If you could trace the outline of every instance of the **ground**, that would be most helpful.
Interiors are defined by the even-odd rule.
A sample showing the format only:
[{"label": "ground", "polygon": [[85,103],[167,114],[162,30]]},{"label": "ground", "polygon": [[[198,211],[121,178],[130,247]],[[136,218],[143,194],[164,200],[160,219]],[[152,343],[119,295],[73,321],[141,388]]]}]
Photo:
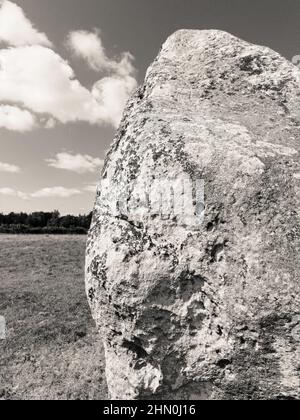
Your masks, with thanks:
[{"label": "ground", "polygon": [[0,316],[5,317],[7,326],[7,339],[0,341],[0,399],[76,399],[80,400],[93,399],[106,399],[107,394],[104,376],[104,360],[101,338],[97,335],[87,302],[84,286],[84,259],[86,236],[18,236],[0,235]]}]

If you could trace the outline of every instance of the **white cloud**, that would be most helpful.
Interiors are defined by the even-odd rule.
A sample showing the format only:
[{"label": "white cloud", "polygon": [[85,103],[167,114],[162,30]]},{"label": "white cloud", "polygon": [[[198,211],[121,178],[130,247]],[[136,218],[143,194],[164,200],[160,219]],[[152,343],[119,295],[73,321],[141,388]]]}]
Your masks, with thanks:
[{"label": "white cloud", "polygon": [[73,31],[69,33],[67,40],[67,45],[74,53],[77,56],[85,59],[91,68],[96,71],[108,71],[116,73],[124,77],[134,74],[135,70],[133,64],[134,57],[128,52],[122,53],[120,61],[118,61],[111,59],[107,56],[101,39],[99,35],[99,29],[94,32],[82,31]]},{"label": "white cloud", "polygon": [[50,118],[46,121],[45,126],[46,129],[51,129],[55,127],[56,125],[56,120],[52,118]]},{"label": "white cloud", "polygon": [[90,185],[86,185],[88,186],[84,187],[84,191],[89,192],[95,194],[97,189],[97,185],[96,184],[92,184]]},{"label": "white cloud", "polygon": [[125,78],[105,78],[95,84],[94,88],[90,91],[81,85],[75,78],[74,72],[67,62],[50,49],[39,46],[31,46],[0,50],[0,101],[21,103],[26,108],[38,114],[47,114],[63,123],[79,121],[84,121],[94,124],[111,124],[115,126],[119,124],[125,104],[131,92],[136,86],[136,80],[129,76]]},{"label": "white cloud", "polygon": [[4,105],[0,105],[0,128],[4,128],[8,130],[20,132],[24,132],[32,130],[36,127],[36,119],[34,115],[27,110],[23,110],[19,108],[14,106]]},{"label": "white cloud", "polygon": [[19,173],[20,173],[21,169],[17,166],[12,164],[4,163],[0,162],[0,172],[5,172],[14,174]]},{"label": "white cloud", "polygon": [[15,197],[26,200],[28,199],[28,195],[27,194],[17,190],[10,188],[4,187],[6,188],[0,188],[0,194],[3,195],[14,197]]},{"label": "white cloud", "polygon": [[106,121],[111,123],[113,126],[117,127],[122,119],[123,111],[130,95],[137,85],[136,81],[132,76],[128,76],[123,78],[107,77],[97,82],[94,86],[92,91],[93,95],[102,106],[103,113],[103,117]]},{"label": "white cloud", "polygon": [[68,40],[68,44],[77,55],[86,59],[90,66],[98,71],[106,71],[108,75],[96,83],[91,90],[84,87],[76,78],[73,70],[67,61],[48,47],[51,45],[46,36],[36,31],[31,23],[25,16],[21,8],[6,0],[0,2],[0,40],[14,46],[10,48],[0,49],[0,102],[7,104],[0,111],[0,127],[20,131],[27,131],[33,129],[38,123],[47,129],[52,128],[59,122],[65,124],[71,122],[81,121],[93,124],[109,124],[117,127],[120,121],[127,100],[132,91],[137,85],[134,75],[133,58],[130,53],[123,53],[119,61],[109,59],[104,50],[101,39],[97,33],[78,31],[70,33]]},{"label": "white cloud", "polygon": [[61,152],[63,153],[58,153],[54,159],[47,159],[49,166],[59,169],[75,172],[80,174],[89,173],[93,173],[97,171],[103,164],[103,160],[88,155],[65,153],[67,152]]},{"label": "white cloud", "polygon": [[48,114],[64,123],[78,120],[89,121],[94,123],[102,117],[99,105],[88,90],[81,85],[78,81],[74,79],[74,74],[72,69],[67,62],[63,60],[60,56],[50,49],[40,46],[32,46],[28,47],[22,47],[0,50],[0,101],[13,102],[20,103],[30,110],[40,114]]},{"label": "white cloud", "polygon": [[25,193],[21,191],[11,188],[6,187],[4,188],[0,188],[0,195],[4,195],[8,196],[15,197],[26,200],[33,198],[68,198],[76,195],[83,194],[80,190],[73,188],[67,188],[60,186],[52,187],[44,188],[35,192],[31,193]]},{"label": "white cloud", "polygon": [[35,45],[41,45],[50,46],[52,45],[45,34],[37,31],[29,20],[25,15],[22,9],[14,3],[6,0],[0,0],[0,41],[12,46]]},{"label": "white cloud", "polygon": [[103,110],[103,118],[114,126],[118,126],[122,116],[124,108],[131,93],[137,86],[137,82],[134,76],[136,71],[133,65],[134,57],[128,52],[123,53],[119,61],[108,58],[98,31],[94,32],[82,31],[72,31],[67,38],[67,44],[77,57],[84,58],[92,69],[99,72],[104,71],[110,73],[110,77],[104,77],[95,84],[92,90],[92,94],[102,106]]},{"label": "white cloud", "polygon": [[93,33],[85,31],[74,31],[69,33],[66,43],[67,47],[71,49],[76,56],[83,58],[87,61],[91,68],[97,71],[103,69],[107,69],[107,63],[108,61],[102,42],[97,33]]},{"label": "white cloud", "polygon": [[59,186],[58,187],[54,187],[44,188],[29,195],[33,198],[68,198],[72,196],[81,194],[81,191],[77,189],[71,188],[67,188]]}]

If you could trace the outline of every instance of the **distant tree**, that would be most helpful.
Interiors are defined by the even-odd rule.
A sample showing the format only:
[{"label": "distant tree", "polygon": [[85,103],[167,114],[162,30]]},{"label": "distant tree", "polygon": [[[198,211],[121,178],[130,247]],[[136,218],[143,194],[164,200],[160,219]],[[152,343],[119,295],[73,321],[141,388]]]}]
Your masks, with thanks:
[{"label": "distant tree", "polygon": [[92,214],[75,216],[71,215],[61,216],[58,210],[51,212],[34,212],[29,214],[23,213],[16,213],[12,212],[6,215],[0,212],[0,233],[54,233],[59,234],[72,233],[83,234],[87,233],[91,223],[92,218]]},{"label": "distant tree", "polygon": [[47,224],[49,226],[57,226],[55,227],[59,226],[59,224],[60,214],[58,210],[54,210],[52,213],[50,218]]}]

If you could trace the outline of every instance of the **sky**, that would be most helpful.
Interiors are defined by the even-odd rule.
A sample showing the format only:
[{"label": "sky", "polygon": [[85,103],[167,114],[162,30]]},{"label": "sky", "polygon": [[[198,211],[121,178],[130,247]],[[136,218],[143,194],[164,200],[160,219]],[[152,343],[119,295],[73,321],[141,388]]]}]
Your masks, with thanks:
[{"label": "sky", "polygon": [[300,2],[295,0],[69,0],[0,0],[0,213],[59,210],[63,214],[77,214],[92,211],[95,194],[95,185],[99,179],[105,155],[112,142],[126,102],[131,93],[143,80],[147,68],[155,58],[163,42],[177,29],[222,29],[253,43],[269,46],[291,60],[295,56],[300,55]]}]

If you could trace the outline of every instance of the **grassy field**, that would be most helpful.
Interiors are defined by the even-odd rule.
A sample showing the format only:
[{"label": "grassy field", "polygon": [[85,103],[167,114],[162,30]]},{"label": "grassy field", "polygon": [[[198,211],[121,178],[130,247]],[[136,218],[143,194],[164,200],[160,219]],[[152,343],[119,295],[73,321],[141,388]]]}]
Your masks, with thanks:
[{"label": "grassy field", "polygon": [[107,399],[104,374],[103,349],[92,320],[84,290],[84,268],[85,236],[18,236],[0,235],[0,315],[6,317],[7,329],[7,340],[0,340],[0,399]]}]

